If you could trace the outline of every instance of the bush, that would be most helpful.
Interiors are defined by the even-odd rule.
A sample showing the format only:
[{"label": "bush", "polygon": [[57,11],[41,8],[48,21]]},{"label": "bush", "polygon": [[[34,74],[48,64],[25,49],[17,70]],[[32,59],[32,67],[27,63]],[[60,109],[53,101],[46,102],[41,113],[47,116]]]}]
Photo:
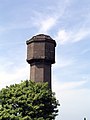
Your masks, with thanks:
[{"label": "bush", "polygon": [[26,81],[21,82],[20,84],[10,85],[10,87],[3,88],[0,92],[0,120],[54,120],[57,115],[58,111],[57,107],[59,104],[55,97],[55,93],[48,89],[48,84],[46,83],[34,83],[36,82],[26,80]]}]

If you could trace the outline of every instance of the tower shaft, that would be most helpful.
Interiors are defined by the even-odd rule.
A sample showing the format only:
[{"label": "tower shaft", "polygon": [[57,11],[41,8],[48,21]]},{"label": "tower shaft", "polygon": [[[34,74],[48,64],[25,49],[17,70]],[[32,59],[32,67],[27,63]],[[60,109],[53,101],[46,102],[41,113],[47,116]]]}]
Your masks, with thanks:
[{"label": "tower shaft", "polygon": [[34,80],[36,82],[48,82],[50,89],[51,87],[51,64],[44,63],[42,62],[43,63],[39,62],[34,62],[36,63],[32,63],[30,66],[30,80]]}]

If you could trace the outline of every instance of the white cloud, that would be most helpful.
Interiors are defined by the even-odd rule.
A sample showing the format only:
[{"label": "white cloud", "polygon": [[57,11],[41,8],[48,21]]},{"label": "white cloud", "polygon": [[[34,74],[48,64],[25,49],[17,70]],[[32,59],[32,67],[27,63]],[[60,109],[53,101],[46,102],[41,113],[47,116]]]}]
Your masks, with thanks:
[{"label": "white cloud", "polygon": [[[25,80],[29,78],[28,76],[29,74],[29,67],[30,67],[29,65],[21,67],[19,68],[18,66],[17,68],[12,74],[12,71],[8,73],[8,72],[0,70],[0,89],[6,86],[9,86],[11,84],[20,83],[21,80]],[[5,69],[4,68],[4,70],[5,70]]]},{"label": "white cloud", "polygon": [[89,113],[90,109],[90,104],[89,106],[90,99],[90,95],[89,97],[90,91],[89,89],[80,89],[76,90],[62,91],[57,92],[56,90],[57,96],[57,100],[58,98],[61,105],[59,109],[59,115],[56,120],[60,120],[61,117],[62,120],[64,120],[62,119],[67,120],[67,118],[71,120],[75,119],[80,120],[81,120],[85,117],[88,119],[90,119]]},{"label": "white cloud", "polygon": [[55,39],[59,42],[61,43],[59,44],[64,44],[70,41],[71,33],[67,32],[65,31],[67,30],[62,29],[64,30],[60,30],[57,34],[56,38]]},{"label": "white cloud", "polygon": [[[81,86],[83,86],[89,81],[83,80],[84,81],[70,82],[66,82],[64,83],[59,81],[55,79],[55,82],[53,79],[53,91],[56,93],[56,97],[59,101],[60,105],[59,110],[59,114],[57,118],[55,119],[58,120],[62,119],[67,120],[67,118],[70,119],[75,119],[79,120],[86,116],[89,120],[90,116],[89,115],[88,117],[90,109],[89,103],[90,99],[89,93],[90,95],[90,91],[89,89],[85,89]],[[77,88],[78,86],[78,90]]]},{"label": "white cloud", "polygon": [[39,33],[46,33],[55,25],[57,21],[57,17],[47,17],[37,22],[38,30],[39,28]]},{"label": "white cloud", "polygon": [[[77,31],[73,37],[75,39],[71,42],[77,42],[81,40],[90,34],[90,30],[88,30],[84,29],[86,30],[80,29],[78,32]],[[73,34],[74,34],[74,33],[73,32]]]},{"label": "white cloud", "polygon": [[5,28],[1,26],[0,27],[0,34],[2,34],[5,30]]},{"label": "white cloud", "polygon": [[33,26],[34,25],[30,23],[33,21],[29,20],[26,20],[28,21],[21,21],[17,23],[14,21],[10,23],[6,23],[8,24],[5,26],[4,25],[0,28],[0,32],[3,33],[4,33],[11,30],[21,29],[32,28]]},{"label": "white cloud", "polygon": [[82,40],[89,35],[90,35],[90,30],[88,29],[89,30],[85,29],[81,28],[83,29],[79,29],[78,31],[73,30],[71,31],[67,31],[64,29],[63,29],[59,31],[58,32],[55,38],[58,42],[58,43],[63,44],[69,43],[72,42],[72,43],[77,42]]},{"label": "white cloud", "polygon": [[56,81],[53,80],[54,84],[53,82],[53,89],[54,89],[59,92],[59,91],[63,91],[61,90],[65,91],[75,89],[78,87],[80,87],[87,83],[89,81],[85,80],[79,81],[74,82],[76,81],[66,82],[62,83],[64,82],[60,82],[56,79],[55,78]]},{"label": "white cloud", "polygon": [[81,54],[86,54],[84,53],[90,52],[90,49],[88,48],[86,49],[84,49]]},{"label": "white cloud", "polygon": [[56,70],[58,68],[63,68],[74,64],[76,60],[73,58],[65,58],[56,54],[55,59],[56,57],[56,62],[54,66],[55,66]]}]

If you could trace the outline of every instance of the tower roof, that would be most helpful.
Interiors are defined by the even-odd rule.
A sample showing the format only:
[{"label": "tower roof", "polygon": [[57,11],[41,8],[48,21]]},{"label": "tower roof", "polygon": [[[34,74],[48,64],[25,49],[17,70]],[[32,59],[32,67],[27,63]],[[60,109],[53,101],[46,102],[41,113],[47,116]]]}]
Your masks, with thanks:
[{"label": "tower roof", "polygon": [[47,42],[54,43],[56,47],[56,43],[55,40],[54,40],[48,35],[43,34],[39,34],[35,36],[34,36],[30,39],[26,41],[26,43],[27,45],[31,43],[32,42]]}]

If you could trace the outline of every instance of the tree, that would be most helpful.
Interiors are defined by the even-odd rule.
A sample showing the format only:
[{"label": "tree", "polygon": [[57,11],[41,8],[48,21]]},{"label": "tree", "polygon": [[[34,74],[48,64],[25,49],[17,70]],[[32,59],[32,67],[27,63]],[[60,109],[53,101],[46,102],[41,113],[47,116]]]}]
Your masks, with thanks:
[{"label": "tree", "polygon": [[53,93],[50,89],[49,91],[48,84],[46,83],[34,83],[36,82],[26,80],[26,81],[21,82],[20,84],[10,85],[10,87],[3,88],[0,92],[0,120],[55,120],[55,118],[57,115],[58,111],[57,107],[59,104],[55,97],[55,93]]}]

